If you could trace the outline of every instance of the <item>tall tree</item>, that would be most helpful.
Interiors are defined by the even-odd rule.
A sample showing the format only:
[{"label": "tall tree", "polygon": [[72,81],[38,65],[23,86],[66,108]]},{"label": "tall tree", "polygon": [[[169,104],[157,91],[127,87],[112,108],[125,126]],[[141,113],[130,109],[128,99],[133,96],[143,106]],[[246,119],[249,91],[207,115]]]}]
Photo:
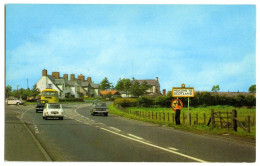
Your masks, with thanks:
[{"label": "tall tree", "polygon": [[138,97],[143,95],[146,94],[146,90],[147,90],[152,86],[150,85],[145,81],[141,83],[143,84],[139,85],[141,84],[137,81],[133,81],[132,84],[132,86],[130,88],[130,93],[133,94],[133,95]]},{"label": "tall tree", "polygon": [[12,87],[9,85],[5,87],[5,97],[7,98],[12,95]]},{"label": "tall tree", "polygon": [[219,92],[220,90],[220,89],[219,85],[213,85],[212,90],[210,91],[215,92]]},{"label": "tall tree", "polygon": [[115,85],[115,89],[120,91],[124,91],[126,95],[127,95],[129,91],[132,84],[130,80],[131,79],[122,78],[124,79],[119,79],[119,82],[118,80],[116,87]]},{"label": "tall tree", "polygon": [[256,85],[255,84],[250,86],[248,91],[251,93],[256,93]]},{"label": "tall tree", "polygon": [[111,85],[111,83],[109,82],[107,77],[106,77],[101,81],[100,86],[101,90],[103,90],[110,89]]}]

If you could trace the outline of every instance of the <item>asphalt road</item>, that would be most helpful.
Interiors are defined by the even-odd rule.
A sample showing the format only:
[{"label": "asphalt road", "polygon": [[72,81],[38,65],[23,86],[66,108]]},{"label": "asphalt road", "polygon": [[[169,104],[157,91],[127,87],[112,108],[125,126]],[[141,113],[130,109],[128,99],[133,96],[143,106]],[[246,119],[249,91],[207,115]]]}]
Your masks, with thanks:
[{"label": "asphalt road", "polygon": [[216,162],[254,162],[256,158],[256,150],[255,145],[236,141],[223,139],[205,135],[201,135],[180,131],[157,125],[124,118],[109,114],[109,117],[101,116],[92,116],[90,113],[90,105],[86,104],[76,105],[64,105],[64,111],[65,115],[64,120],[42,120],[42,113],[35,113],[34,106],[6,106],[5,137],[5,159],[9,161],[95,161],[134,162]]}]

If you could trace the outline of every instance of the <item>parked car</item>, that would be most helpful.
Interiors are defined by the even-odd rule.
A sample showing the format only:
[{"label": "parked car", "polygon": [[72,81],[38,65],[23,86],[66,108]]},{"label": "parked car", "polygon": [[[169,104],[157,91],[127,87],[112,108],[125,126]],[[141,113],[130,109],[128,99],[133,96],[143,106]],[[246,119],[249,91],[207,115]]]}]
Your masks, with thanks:
[{"label": "parked car", "polygon": [[63,120],[63,112],[62,105],[58,103],[46,103],[43,110],[43,119],[47,120],[49,118],[57,118],[61,120]]},{"label": "parked car", "polygon": [[36,113],[41,112],[42,112],[46,103],[46,101],[44,100],[37,100],[36,107]]},{"label": "parked car", "polygon": [[106,104],[107,103],[101,102],[97,102],[99,103],[93,103],[91,113],[91,115],[102,114],[100,115],[108,116],[109,109],[108,108]]},{"label": "parked car", "polygon": [[6,102],[7,102],[8,105],[22,105],[26,102],[24,100],[15,98],[8,98]]}]

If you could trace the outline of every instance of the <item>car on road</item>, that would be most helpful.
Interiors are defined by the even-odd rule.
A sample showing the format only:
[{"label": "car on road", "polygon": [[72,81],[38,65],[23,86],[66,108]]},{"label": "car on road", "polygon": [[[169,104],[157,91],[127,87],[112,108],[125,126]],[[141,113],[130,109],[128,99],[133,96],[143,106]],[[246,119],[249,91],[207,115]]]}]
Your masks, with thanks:
[{"label": "car on road", "polygon": [[37,100],[36,107],[36,113],[41,112],[43,112],[44,107],[46,103],[46,100]]},{"label": "car on road", "polygon": [[108,116],[108,114],[109,110],[105,102],[96,102],[98,103],[93,103],[91,113],[91,115],[102,114],[100,115]]},{"label": "car on road", "polygon": [[49,118],[57,118],[61,120],[63,120],[63,112],[64,114],[62,106],[60,103],[46,103],[43,110],[43,119],[47,120]]},{"label": "car on road", "polygon": [[16,98],[8,98],[6,101],[7,104],[10,105],[22,105],[26,102],[24,100]]}]

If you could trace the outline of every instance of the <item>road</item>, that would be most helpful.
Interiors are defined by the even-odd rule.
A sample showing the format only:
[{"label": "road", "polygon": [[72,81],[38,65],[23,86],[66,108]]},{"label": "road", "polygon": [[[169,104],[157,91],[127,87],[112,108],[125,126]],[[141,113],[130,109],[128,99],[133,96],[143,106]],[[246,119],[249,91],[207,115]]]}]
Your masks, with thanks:
[{"label": "road", "polygon": [[237,141],[218,138],[206,135],[200,135],[164,127],[154,124],[119,117],[111,114],[107,117],[103,116],[92,116],[90,113],[91,106],[88,104],[71,104],[69,105],[64,105],[64,111],[65,115],[64,120],[42,120],[42,113],[35,113],[35,106],[6,106],[5,115],[5,160],[10,161],[97,161],[130,162],[255,162],[256,156],[256,145]]}]

